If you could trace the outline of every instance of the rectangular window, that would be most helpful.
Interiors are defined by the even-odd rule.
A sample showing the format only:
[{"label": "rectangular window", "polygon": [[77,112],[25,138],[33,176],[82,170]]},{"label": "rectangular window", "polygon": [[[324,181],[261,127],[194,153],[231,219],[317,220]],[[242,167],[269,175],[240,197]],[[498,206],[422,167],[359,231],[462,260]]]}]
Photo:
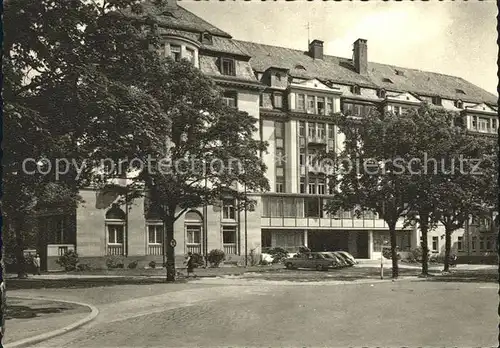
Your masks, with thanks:
[{"label": "rectangular window", "polygon": [[315,112],[314,97],[315,96],[307,96],[307,112],[312,113],[314,113]]},{"label": "rectangular window", "polygon": [[282,122],[275,122],[275,138],[283,138],[284,123]]},{"label": "rectangular window", "polygon": [[491,236],[490,238],[489,236],[486,240],[486,251],[492,251],[493,249],[493,245]]},{"label": "rectangular window", "polygon": [[463,237],[461,236],[459,236],[457,242],[457,250],[459,251],[463,251]]},{"label": "rectangular window", "polygon": [[123,244],[124,226],[125,225],[117,225],[109,224],[107,225],[108,229],[108,244]]},{"label": "rectangular window", "polygon": [[497,130],[497,119],[492,119],[492,130],[495,131]]},{"label": "rectangular window", "polygon": [[154,225],[150,224],[152,225],[148,225],[148,240],[149,244],[162,244],[163,238],[163,226],[161,225]]},{"label": "rectangular window", "polygon": [[315,137],[316,135],[316,124],[314,123],[308,123],[308,136],[311,137]]},{"label": "rectangular window", "polygon": [[305,122],[301,121],[299,123],[299,136],[305,136]]},{"label": "rectangular window", "polygon": [[192,49],[187,48],[186,51],[186,59],[192,63],[193,64],[195,63],[195,59],[194,52]]},{"label": "rectangular window", "polygon": [[352,115],[357,116],[361,116],[361,111],[362,107],[359,105],[353,105],[353,108]]},{"label": "rectangular window", "polygon": [[226,105],[230,107],[235,108],[237,107],[237,92],[229,91],[223,93],[223,100]]},{"label": "rectangular window", "polygon": [[283,138],[277,138],[276,141],[276,147],[279,148],[284,148],[284,145]]},{"label": "rectangular window", "polygon": [[296,109],[300,111],[304,111],[305,109],[305,95],[303,94],[297,94],[297,102]]},{"label": "rectangular window", "polygon": [[274,93],[273,97],[273,104],[274,108],[279,108],[279,109],[283,107],[283,95],[280,93]]},{"label": "rectangular window", "polygon": [[284,179],[282,178],[277,178],[276,187],[276,192],[279,193],[283,193],[284,191]]},{"label": "rectangular window", "polygon": [[323,97],[317,97],[317,104],[316,102],[317,108],[317,113],[321,115],[324,115],[325,113],[325,98]]},{"label": "rectangular window", "polygon": [[328,138],[330,139],[334,139],[335,135],[335,129],[333,124],[329,124],[328,127]]},{"label": "rectangular window", "polygon": [[442,101],[440,97],[438,96],[434,96],[436,97],[432,97],[432,103],[435,105],[441,106],[442,105]]},{"label": "rectangular window", "polygon": [[306,178],[302,177],[300,179],[300,193],[305,193],[305,179]]},{"label": "rectangular window", "polygon": [[485,251],[484,248],[485,250],[484,236],[481,236],[479,242],[479,250],[481,251]]},{"label": "rectangular window", "polygon": [[309,182],[308,187],[308,193],[311,194],[316,194],[316,184],[314,180],[313,182]]},{"label": "rectangular window", "polygon": [[172,59],[177,62],[180,61],[181,57],[181,47],[177,45],[170,45],[170,54]]},{"label": "rectangular window", "polygon": [[236,226],[223,226],[223,243],[226,244],[235,244],[236,242]]},{"label": "rectangular window", "polygon": [[224,199],[223,202],[223,219],[235,219],[235,211],[234,200],[232,199]]},{"label": "rectangular window", "polygon": [[186,242],[189,244],[200,244],[201,236],[201,226],[197,225],[190,225],[186,226]]},{"label": "rectangular window", "polygon": [[489,119],[485,118],[479,118],[478,123],[478,129],[479,131],[488,132],[489,130]]},{"label": "rectangular window", "polygon": [[324,180],[319,180],[318,183],[317,187],[318,191],[318,194],[323,195],[325,194],[325,184]]},{"label": "rectangular window", "polygon": [[476,251],[477,247],[477,237],[475,236],[473,236],[471,242],[471,247],[472,251]]},{"label": "rectangular window", "polygon": [[333,114],[334,110],[333,105],[333,98],[327,97],[326,100],[326,115],[330,115]]},{"label": "rectangular window", "polygon": [[343,105],[343,109],[342,109],[344,114],[347,115],[352,115],[353,109],[353,105],[349,103],[344,103]]},{"label": "rectangular window", "polygon": [[221,58],[221,73],[224,75],[235,76],[235,62],[233,59],[227,58]]},{"label": "rectangular window", "polygon": [[305,151],[302,147],[300,150],[299,157],[299,163],[301,166],[305,165]]},{"label": "rectangular window", "polygon": [[323,123],[318,123],[317,126],[317,134],[318,138],[323,139],[325,139],[326,132],[325,131],[325,124]]},{"label": "rectangular window", "polygon": [[475,129],[473,130],[477,129],[477,118],[476,116],[472,116],[472,129]]},{"label": "rectangular window", "polygon": [[432,251],[434,252],[438,252],[439,250],[439,238],[437,236],[433,236],[432,239]]},{"label": "rectangular window", "polygon": [[262,107],[263,107],[263,103],[264,105],[263,100],[263,94],[260,94],[259,99],[259,106]]}]

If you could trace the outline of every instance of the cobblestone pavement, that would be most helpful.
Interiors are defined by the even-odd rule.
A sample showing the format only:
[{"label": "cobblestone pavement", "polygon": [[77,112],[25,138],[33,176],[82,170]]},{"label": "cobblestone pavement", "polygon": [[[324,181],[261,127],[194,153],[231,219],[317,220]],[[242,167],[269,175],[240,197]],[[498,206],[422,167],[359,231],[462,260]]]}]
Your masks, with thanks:
[{"label": "cobblestone pavement", "polygon": [[[439,346],[494,346],[497,341],[497,297],[496,288],[473,283],[441,283],[422,281],[408,281],[360,283],[346,282],[325,282],[312,285],[306,283],[290,284],[250,281],[243,285],[218,284],[210,286],[192,283],[182,285],[187,287],[174,292],[162,293],[161,288],[151,289],[158,294],[138,299],[123,299],[99,306],[102,312],[94,322],[76,331],[41,344],[36,347],[128,347],[261,346],[313,347],[382,346],[387,347],[420,346],[430,347]],[[129,296],[133,294],[130,289],[125,289]],[[118,295],[122,289],[114,289]]]}]

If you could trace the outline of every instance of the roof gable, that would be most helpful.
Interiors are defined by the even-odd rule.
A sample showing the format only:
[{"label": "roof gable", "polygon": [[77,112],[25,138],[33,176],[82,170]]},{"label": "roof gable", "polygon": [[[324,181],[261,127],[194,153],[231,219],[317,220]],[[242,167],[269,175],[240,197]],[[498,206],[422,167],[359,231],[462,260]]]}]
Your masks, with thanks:
[{"label": "roof gable", "polygon": [[339,89],[337,88],[332,88],[323,83],[317,79],[310,79],[305,81],[297,82],[292,82],[291,87],[299,87],[311,89],[322,90],[331,92],[332,91],[339,91]]},{"label": "roof gable", "polygon": [[410,103],[421,103],[421,100],[410,93],[406,92],[400,93],[392,93],[388,92],[385,98],[389,101],[412,102]]},{"label": "roof gable", "polygon": [[473,106],[466,106],[465,109],[471,111],[476,111],[487,112],[496,113],[496,110],[493,108],[484,103],[480,103]]}]

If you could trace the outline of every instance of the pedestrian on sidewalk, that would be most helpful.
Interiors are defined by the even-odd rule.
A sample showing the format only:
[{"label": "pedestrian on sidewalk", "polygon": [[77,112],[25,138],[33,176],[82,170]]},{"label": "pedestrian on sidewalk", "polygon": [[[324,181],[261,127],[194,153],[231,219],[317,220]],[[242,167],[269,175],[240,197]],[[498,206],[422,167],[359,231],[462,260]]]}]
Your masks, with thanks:
[{"label": "pedestrian on sidewalk", "polygon": [[38,252],[33,259],[33,264],[35,268],[34,273],[34,275],[40,275],[40,265],[41,261]]},{"label": "pedestrian on sidewalk", "polygon": [[188,252],[186,261],[185,262],[187,266],[187,279],[191,273],[194,277],[196,277],[196,275],[194,275],[194,263],[193,256],[191,252]]}]

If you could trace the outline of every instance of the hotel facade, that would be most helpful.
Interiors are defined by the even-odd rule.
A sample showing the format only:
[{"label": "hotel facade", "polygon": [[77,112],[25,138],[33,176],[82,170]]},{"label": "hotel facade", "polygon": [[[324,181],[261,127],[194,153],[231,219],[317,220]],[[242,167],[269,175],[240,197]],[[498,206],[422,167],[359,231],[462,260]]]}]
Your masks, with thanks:
[{"label": "hotel facade", "polygon": [[[368,41],[359,38],[353,44],[352,59],[324,55],[323,41],[313,40],[301,50],[237,40],[171,1],[160,7],[144,3],[145,12],[157,17],[163,41],[159,54],[171,57],[175,60],[187,59],[224,89],[224,99],[227,104],[258,118],[258,131],[254,136],[269,143],[268,151],[262,154],[271,190],[263,194],[247,193],[256,203],[245,212],[236,210],[238,204],[230,197],[222,197],[217,204],[188,211],[175,223],[176,258],[180,261],[188,251],[204,254],[205,250],[223,249],[229,262],[238,262],[248,252],[259,256],[266,248],[281,247],[292,253],[304,245],[314,250],[345,250],[362,259],[380,259],[383,242],[389,240],[388,226],[373,212],[362,212],[361,218],[353,211],[341,211],[331,215],[323,209],[328,196],[328,184],[324,172],[311,168],[312,159],[319,150],[338,153],[342,150],[344,138],[333,122],[331,114],[340,112],[362,117],[373,109],[403,113],[426,102],[435,107],[458,112],[464,128],[479,135],[495,137],[498,131],[497,97],[458,77],[368,62]],[[116,196],[89,189],[80,191],[85,203],[75,210],[60,215],[49,212],[39,217],[39,227],[44,231],[37,247],[42,257],[42,267],[49,270],[58,269],[55,260],[67,250],[76,250],[82,262],[96,266],[105,264],[108,257],[123,258],[125,266],[136,259],[143,267],[153,260],[161,264],[163,257],[163,227],[159,218],[149,213],[144,199],[137,199],[122,206],[115,204]],[[488,218],[469,220],[464,229],[453,232],[452,249],[460,258],[474,260],[496,257],[496,235],[493,215]],[[397,224],[397,243],[402,254],[419,246],[420,232],[414,227],[405,228],[402,221]],[[429,233],[429,249],[435,254],[444,253],[444,228],[439,227]]]}]

